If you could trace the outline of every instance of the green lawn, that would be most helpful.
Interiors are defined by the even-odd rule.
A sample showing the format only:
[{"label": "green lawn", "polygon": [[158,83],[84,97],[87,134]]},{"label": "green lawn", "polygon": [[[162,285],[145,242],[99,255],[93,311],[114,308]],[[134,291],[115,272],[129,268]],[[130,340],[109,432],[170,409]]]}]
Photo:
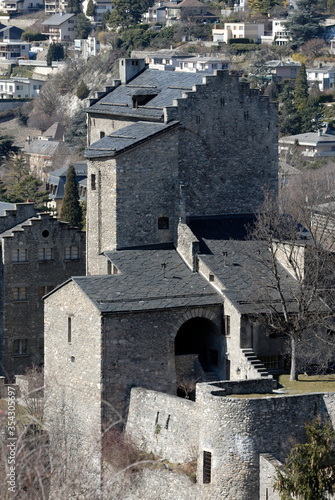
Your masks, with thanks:
[{"label": "green lawn", "polygon": [[285,375],[279,375],[279,384],[284,387],[282,388],[285,394],[302,394],[316,392],[335,392],[335,374],[327,375],[315,375],[311,376],[305,375],[298,375],[298,381],[290,381],[288,373]]}]

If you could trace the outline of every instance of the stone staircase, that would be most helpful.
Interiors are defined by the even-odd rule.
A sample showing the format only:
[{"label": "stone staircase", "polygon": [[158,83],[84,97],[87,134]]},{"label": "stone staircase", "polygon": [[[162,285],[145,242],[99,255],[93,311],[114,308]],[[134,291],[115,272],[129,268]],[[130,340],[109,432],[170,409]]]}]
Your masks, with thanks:
[{"label": "stone staircase", "polygon": [[251,348],[245,348],[241,350],[248,362],[258,374],[261,378],[266,378],[270,375],[269,374],[267,370],[260,360],[257,357],[254,352]]}]

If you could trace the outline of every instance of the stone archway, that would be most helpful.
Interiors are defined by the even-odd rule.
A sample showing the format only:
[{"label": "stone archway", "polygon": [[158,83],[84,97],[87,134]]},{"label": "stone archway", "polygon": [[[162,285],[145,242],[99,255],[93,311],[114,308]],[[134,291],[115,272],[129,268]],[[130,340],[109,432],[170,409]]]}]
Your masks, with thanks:
[{"label": "stone archway", "polygon": [[175,352],[177,387],[180,386],[180,380],[195,380],[199,381],[218,380],[224,378],[223,373],[224,361],[222,353],[222,337],[219,333],[217,327],[213,321],[207,318],[197,316],[186,320],[180,327],[175,338]]}]

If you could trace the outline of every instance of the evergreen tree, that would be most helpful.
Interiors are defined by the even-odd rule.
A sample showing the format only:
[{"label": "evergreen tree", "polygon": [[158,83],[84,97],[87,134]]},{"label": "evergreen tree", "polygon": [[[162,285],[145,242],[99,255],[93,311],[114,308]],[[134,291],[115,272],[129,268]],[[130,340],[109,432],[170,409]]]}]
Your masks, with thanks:
[{"label": "evergreen tree", "polygon": [[288,85],[286,84],[280,97],[279,116],[279,131],[280,135],[294,135],[300,133],[301,123],[301,118],[299,114],[293,101],[293,89]]},{"label": "evergreen tree", "polygon": [[114,26],[128,27],[141,21],[141,16],[153,4],[153,0],[114,0],[113,5],[114,7],[109,19],[109,23]]},{"label": "evergreen tree", "polygon": [[2,161],[10,156],[11,153],[16,153],[20,150],[19,149],[18,147],[14,146],[12,138],[6,135],[0,135],[0,160]]},{"label": "evergreen tree", "polygon": [[64,48],[62,44],[57,42],[52,42],[49,46],[47,54],[47,65],[50,66],[52,65],[52,61],[58,61],[64,59]]},{"label": "evergreen tree", "polygon": [[79,99],[84,99],[88,97],[89,93],[90,92],[88,87],[82,79],[77,89],[76,94]]},{"label": "evergreen tree", "polygon": [[14,185],[9,191],[7,198],[9,202],[14,203],[20,203],[28,201],[34,201],[38,208],[42,208],[48,199],[50,194],[47,191],[41,190],[42,182],[38,179],[30,175],[24,178],[19,182]]},{"label": "evergreen tree", "polygon": [[76,16],[75,37],[81,39],[87,39],[87,38],[90,33],[92,29],[92,25],[88,18],[82,13],[81,13]]},{"label": "evergreen tree", "polygon": [[323,119],[323,107],[320,103],[318,98],[310,96],[298,110],[301,120],[301,126],[300,133],[302,133],[319,130],[321,128]]},{"label": "evergreen tree", "polygon": [[67,11],[69,13],[73,13],[77,14],[81,13],[81,4],[80,0],[68,0]]},{"label": "evergreen tree", "polygon": [[308,85],[306,69],[305,64],[301,64],[296,80],[294,96],[294,99],[295,105],[298,111],[301,107],[305,105],[308,98]]},{"label": "evergreen tree", "polygon": [[248,7],[253,11],[258,12],[265,15],[269,14],[272,9],[277,6],[282,5],[284,4],[284,0],[248,0]]},{"label": "evergreen tree", "polygon": [[86,16],[90,17],[94,17],[95,13],[95,3],[94,5],[93,0],[89,0],[88,5],[87,4]]},{"label": "evergreen tree", "polygon": [[66,178],[65,189],[60,218],[63,221],[69,222],[70,225],[74,227],[82,228],[82,211],[81,206],[79,202],[79,198],[77,186],[76,181],[76,173],[73,165],[70,165],[68,169]]},{"label": "evergreen tree", "polygon": [[315,421],[306,425],[307,442],[304,444],[294,444],[282,469],[277,469],[276,483],[274,484],[274,488],[279,491],[282,500],[288,500],[294,498],[298,498],[302,500],[325,500],[329,498],[329,494],[335,493],[335,433],[331,423],[322,423],[319,416]]},{"label": "evergreen tree", "polygon": [[285,24],[286,29],[290,35],[292,47],[297,47],[301,45],[305,42],[313,38],[321,38],[324,30],[322,23],[326,16],[319,13],[318,8],[318,0],[298,0],[296,3],[297,7],[292,15]]},{"label": "evergreen tree", "polygon": [[87,130],[86,115],[85,108],[80,108],[73,116],[70,121],[65,133],[65,140],[71,145],[77,147],[82,150],[86,147]]}]

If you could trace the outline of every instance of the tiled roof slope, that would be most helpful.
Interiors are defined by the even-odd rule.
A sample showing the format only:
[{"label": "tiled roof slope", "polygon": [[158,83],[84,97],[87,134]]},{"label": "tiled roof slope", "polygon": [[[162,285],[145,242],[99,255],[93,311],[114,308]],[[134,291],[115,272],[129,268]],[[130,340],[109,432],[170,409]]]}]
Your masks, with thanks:
[{"label": "tiled roof slope", "polygon": [[[87,109],[88,113],[94,112],[95,113],[109,114],[132,117],[152,119],[157,121],[163,118],[163,107],[173,105],[173,100],[181,98],[183,93],[193,91],[193,86],[201,84],[206,73],[163,72],[152,69],[147,69],[126,85],[121,85]],[[136,109],[133,108],[132,96],[140,90],[144,91],[149,89],[158,93],[146,104]]]},{"label": "tiled roof slope", "polygon": [[139,121],[121,129],[109,135],[90,145],[85,151],[85,157],[89,158],[93,158],[107,156],[116,156],[137,145],[156,136],[166,132],[171,129],[176,127],[179,122],[171,122],[167,125],[156,123],[143,122]]},{"label": "tiled roof slope", "polygon": [[[72,277],[73,281],[79,286],[101,312],[107,313],[139,311],[209,305],[222,303],[222,299],[203,278],[189,269],[174,249],[143,249],[133,250],[113,251],[105,254],[123,274],[98,276]],[[166,264],[165,268],[161,264]]]}]

